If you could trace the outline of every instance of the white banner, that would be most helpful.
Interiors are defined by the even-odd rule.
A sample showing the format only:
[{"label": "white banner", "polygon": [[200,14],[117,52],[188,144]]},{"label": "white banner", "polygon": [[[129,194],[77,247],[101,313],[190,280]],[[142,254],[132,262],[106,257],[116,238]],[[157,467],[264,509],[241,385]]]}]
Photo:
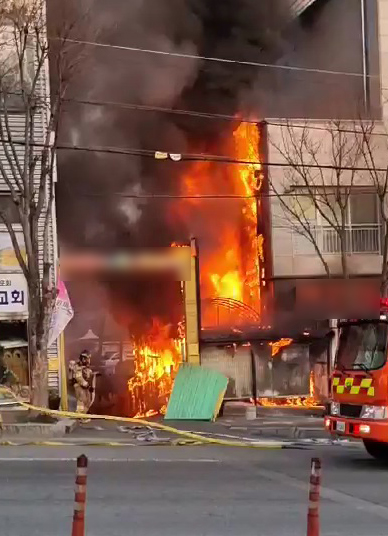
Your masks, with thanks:
[{"label": "white banner", "polygon": [[48,346],[49,348],[64,330],[69,322],[73,318],[74,314],[66,288],[63,282],[59,279],[58,286],[58,294],[51,319],[49,335]]},{"label": "white banner", "polygon": [[23,274],[12,273],[4,274],[0,274],[0,316],[16,315],[14,314],[28,316],[28,293],[26,280]]}]

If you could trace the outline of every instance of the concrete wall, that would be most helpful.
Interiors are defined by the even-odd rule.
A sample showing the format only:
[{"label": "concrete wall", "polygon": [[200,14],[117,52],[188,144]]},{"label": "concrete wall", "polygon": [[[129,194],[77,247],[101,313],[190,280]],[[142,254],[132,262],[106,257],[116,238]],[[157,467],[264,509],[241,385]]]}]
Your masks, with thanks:
[{"label": "concrete wall", "polygon": [[378,0],[378,30],[380,54],[380,76],[382,96],[382,107],[384,120],[388,119],[388,42],[388,0]]},{"label": "concrete wall", "polygon": [[[329,130],[334,126],[327,123],[293,121],[291,125],[278,120],[268,121],[268,140],[269,182],[274,187],[270,189],[273,278],[291,278],[325,276],[325,269],[312,243],[295,229],[297,222],[285,209],[276,194],[285,194],[290,184],[298,183],[302,185],[303,181],[287,163],[289,157],[292,164],[300,164],[301,160],[294,151],[293,143],[300,146],[302,137],[306,135],[317,150],[316,157],[320,166],[333,166],[334,162],[332,151],[334,147]],[[354,275],[375,275],[381,271],[382,258],[379,252],[351,254],[348,259],[349,271]],[[306,172],[310,183],[319,187],[323,185],[335,187],[337,179],[333,170],[325,169],[317,170],[311,169]],[[341,173],[340,185],[354,184],[353,192],[358,188],[365,188],[373,190],[373,184],[369,173],[359,172],[353,179],[350,172],[345,171]],[[373,139],[375,159],[375,166],[385,169],[388,163],[387,137],[375,135]],[[328,264],[331,274],[340,274],[342,269],[340,253],[323,255]],[[305,165],[315,165],[314,159],[307,153],[303,157]],[[343,128],[351,130],[358,128],[357,123],[345,122]],[[375,134],[383,130],[383,125],[376,125]],[[349,144],[354,142],[354,134],[349,133]],[[292,197],[282,197],[287,203],[292,202]],[[363,161],[359,161],[356,166],[363,167]],[[376,236],[380,231],[376,221]],[[303,150],[308,145],[304,143]]]},{"label": "concrete wall", "polygon": [[[293,23],[284,37],[282,54],[275,59],[279,64],[311,69],[311,72],[292,70],[263,69],[260,73],[252,97],[257,103],[262,117],[281,117],[318,119],[325,118],[339,118],[347,119],[357,117],[365,112],[363,49],[363,31],[362,4],[361,0],[316,0]],[[369,94],[368,115],[379,118],[380,112],[378,33],[377,29],[376,0],[366,0],[365,30],[367,51],[366,70],[368,74],[376,75],[378,78],[369,78],[368,89]],[[327,71],[350,73],[360,73],[359,77],[336,74],[327,74]],[[384,5],[386,0],[380,0]]]}]

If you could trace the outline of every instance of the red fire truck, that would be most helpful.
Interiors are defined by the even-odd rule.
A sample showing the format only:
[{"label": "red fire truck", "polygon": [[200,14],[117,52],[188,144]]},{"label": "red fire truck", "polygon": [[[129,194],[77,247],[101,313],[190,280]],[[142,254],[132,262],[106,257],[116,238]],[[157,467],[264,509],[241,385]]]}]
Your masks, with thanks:
[{"label": "red fire truck", "polygon": [[339,341],[334,369],[331,378],[331,396],[330,413],[325,419],[325,427],[335,436],[356,438],[362,440],[368,453],[376,458],[388,460],[388,346],[388,311],[383,311],[377,320],[350,320],[339,324]]}]

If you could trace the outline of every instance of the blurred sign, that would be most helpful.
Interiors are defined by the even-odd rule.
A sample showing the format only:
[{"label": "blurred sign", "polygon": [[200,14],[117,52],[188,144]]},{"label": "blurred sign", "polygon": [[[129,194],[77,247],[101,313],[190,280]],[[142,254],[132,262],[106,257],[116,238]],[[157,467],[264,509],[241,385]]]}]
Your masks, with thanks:
[{"label": "blurred sign", "polygon": [[0,274],[0,316],[7,315],[13,315],[17,314],[19,315],[28,316],[28,293],[26,280],[23,274],[8,273],[6,274]]},{"label": "blurred sign", "polygon": [[331,280],[308,280],[298,281],[296,285],[296,301],[298,314],[305,313],[310,319],[317,320],[332,318],[379,318],[380,310],[380,284],[378,280],[366,279],[333,279]]},{"label": "blurred sign", "polygon": [[192,253],[190,246],[182,246],[180,247],[158,248],[147,250],[118,251],[113,254],[106,254],[96,251],[85,251],[63,254],[60,261],[61,273],[66,280],[83,276],[110,274],[127,274],[150,275],[160,273],[165,273],[170,275],[172,279],[180,281],[189,281],[191,276],[190,273],[191,257]]},{"label": "blurred sign", "polygon": [[[21,272],[20,266],[15,254],[14,250],[10,236],[8,232],[0,232],[0,272],[15,271]],[[23,234],[22,232],[15,232],[17,241],[20,246],[21,252],[23,257],[26,258],[26,254],[25,250]]]},{"label": "blurred sign", "polygon": [[57,358],[50,358],[48,361],[48,371],[51,372],[57,372],[59,369],[59,359]]}]

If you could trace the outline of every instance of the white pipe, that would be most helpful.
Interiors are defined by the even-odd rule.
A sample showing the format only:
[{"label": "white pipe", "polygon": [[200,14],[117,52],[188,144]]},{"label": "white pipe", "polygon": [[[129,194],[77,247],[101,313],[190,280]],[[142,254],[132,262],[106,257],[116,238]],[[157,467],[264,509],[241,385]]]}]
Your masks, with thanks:
[{"label": "white pipe", "polygon": [[363,81],[363,85],[364,103],[365,111],[369,111],[369,96],[368,63],[368,45],[367,40],[368,38],[366,24],[366,0],[360,0],[361,4],[361,18],[362,40],[362,63]]}]

